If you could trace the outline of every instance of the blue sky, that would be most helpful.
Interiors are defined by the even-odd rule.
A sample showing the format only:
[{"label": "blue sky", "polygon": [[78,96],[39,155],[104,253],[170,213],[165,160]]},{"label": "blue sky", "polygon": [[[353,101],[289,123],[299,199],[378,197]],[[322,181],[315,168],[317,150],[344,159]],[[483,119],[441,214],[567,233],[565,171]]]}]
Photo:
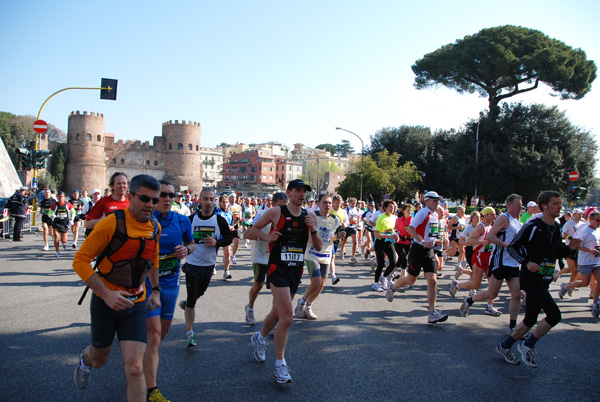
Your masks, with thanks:
[{"label": "blue sky", "polygon": [[[0,111],[36,115],[45,99],[59,89],[74,86],[99,86],[101,77],[119,79],[117,102],[100,100],[98,91],[72,90],[57,95],[44,106],[41,118],[66,131],[68,114],[77,109],[104,113],[106,129],[118,139],[150,140],[161,133],[161,123],[170,120],[190,120],[202,123],[202,146],[214,146],[221,143],[280,141],[290,146],[298,141],[310,146],[349,139],[356,150],[361,149],[358,138],[334,129],[339,126],[359,134],[368,146],[370,136],[381,128],[406,124],[422,125],[437,129],[457,128],[487,107],[487,100],[476,95],[461,95],[444,88],[415,91],[411,65],[425,54],[483,28],[507,24],[530,27],[586,51],[588,58],[600,65],[600,1],[440,1],[418,2],[392,1],[186,1],[161,2],[153,1],[51,1],[4,1],[0,6],[0,33],[3,59],[0,65]],[[581,101],[561,101],[549,95],[546,87],[512,99],[559,106],[575,124],[589,129],[600,138],[600,84],[595,82],[590,93]]]}]

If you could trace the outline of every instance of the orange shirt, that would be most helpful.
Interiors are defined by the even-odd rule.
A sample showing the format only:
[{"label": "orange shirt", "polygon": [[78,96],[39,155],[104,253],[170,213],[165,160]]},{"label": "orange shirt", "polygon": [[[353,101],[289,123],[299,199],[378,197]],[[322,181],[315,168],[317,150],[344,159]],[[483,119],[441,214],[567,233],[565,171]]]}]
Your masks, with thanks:
[{"label": "orange shirt", "polygon": [[[116,218],[114,214],[110,214],[96,225],[94,229],[86,239],[76,254],[73,261],[73,268],[84,282],[88,280],[94,273],[93,267],[89,263],[104,250],[110,242],[116,229]],[[127,235],[132,238],[151,238],[154,232],[154,227],[150,221],[142,223],[135,220],[130,216],[129,208],[125,208],[125,219]],[[109,282],[104,277],[100,276],[100,278],[109,290],[123,290],[136,295],[142,293],[144,294],[134,301],[139,302],[144,301],[146,292],[144,284],[135,289],[127,289]],[[156,238],[157,242],[152,254],[151,262],[152,264],[152,269],[158,269],[159,263],[158,257],[159,251],[158,240],[160,237],[160,227]],[[110,272],[112,265],[110,259],[104,258],[99,267],[100,271],[104,273]]]}]

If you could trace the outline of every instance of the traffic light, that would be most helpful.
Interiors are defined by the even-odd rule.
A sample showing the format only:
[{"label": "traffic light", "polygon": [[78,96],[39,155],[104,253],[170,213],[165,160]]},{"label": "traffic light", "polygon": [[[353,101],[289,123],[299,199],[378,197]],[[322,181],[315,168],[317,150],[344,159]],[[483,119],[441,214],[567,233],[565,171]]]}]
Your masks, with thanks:
[{"label": "traffic light", "polygon": [[568,200],[569,202],[573,202],[576,201],[577,187],[572,186],[574,187],[569,187],[568,192]]},{"label": "traffic light", "polygon": [[34,151],[33,160],[33,165],[34,169],[45,169],[47,166],[47,159],[52,155],[51,151],[47,150],[36,150],[38,151]]},{"label": "traffic light", "polygon": [[576,200],[585,200],[587,197],[587,188],[583,187],[577,187],[576,190]]},{"label": "traffic light", "polygon": [[21,155],[21,163],[22,161],[23,170],[27,170],[31,169],[33,160],[32,161],[33,156],[32,152],[29,149],[25,148],[18,148],[17,147],[16,152]]}]

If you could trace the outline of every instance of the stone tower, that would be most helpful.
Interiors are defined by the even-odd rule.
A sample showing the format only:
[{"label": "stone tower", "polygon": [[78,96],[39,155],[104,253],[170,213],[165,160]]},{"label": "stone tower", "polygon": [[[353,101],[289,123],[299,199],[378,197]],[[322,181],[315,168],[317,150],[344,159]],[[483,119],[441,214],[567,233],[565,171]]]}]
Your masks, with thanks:
[{"label": "stone tower", "polygon": [[200,123],[182,121],[181,123],[177,120],[173,121],[172,120],[162,124],[162,135],[165,140],[166,146],[165,157],[164,161],[165,178],[171,181],[174,185],[176,190],[179,190],[181,186],[186,186],[192,192],[199,193],[202,188],[202,173],[200,152],[201,130]]},{"label": "stone tower", "polygon": [[84,111],[83,113],[77,111],[71,113],[68,119],[67,146],[68,144],[67,161],[65,172],[65,183],[63,187],[68,193],[76,189],[90,191],[97,188],[103,190],[108,184],[105,157],[105,127],[103,114]]}]

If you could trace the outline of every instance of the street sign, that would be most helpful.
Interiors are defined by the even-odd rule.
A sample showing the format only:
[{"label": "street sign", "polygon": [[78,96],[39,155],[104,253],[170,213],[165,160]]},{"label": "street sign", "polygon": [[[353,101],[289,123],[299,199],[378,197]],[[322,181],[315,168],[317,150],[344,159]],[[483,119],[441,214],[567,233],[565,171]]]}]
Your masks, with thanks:
[{"label": "street sign", "polygon": [[33,123],[33,128],[37,133],[42,134],[46,132],[48,128],[47,123],[43,120],[38,120]]},{"label": "street sign", "polygon": [[573,182],[577,181],[579,178],[579,173],[576,171],[571,171],[569,174],[569,180]]}]

